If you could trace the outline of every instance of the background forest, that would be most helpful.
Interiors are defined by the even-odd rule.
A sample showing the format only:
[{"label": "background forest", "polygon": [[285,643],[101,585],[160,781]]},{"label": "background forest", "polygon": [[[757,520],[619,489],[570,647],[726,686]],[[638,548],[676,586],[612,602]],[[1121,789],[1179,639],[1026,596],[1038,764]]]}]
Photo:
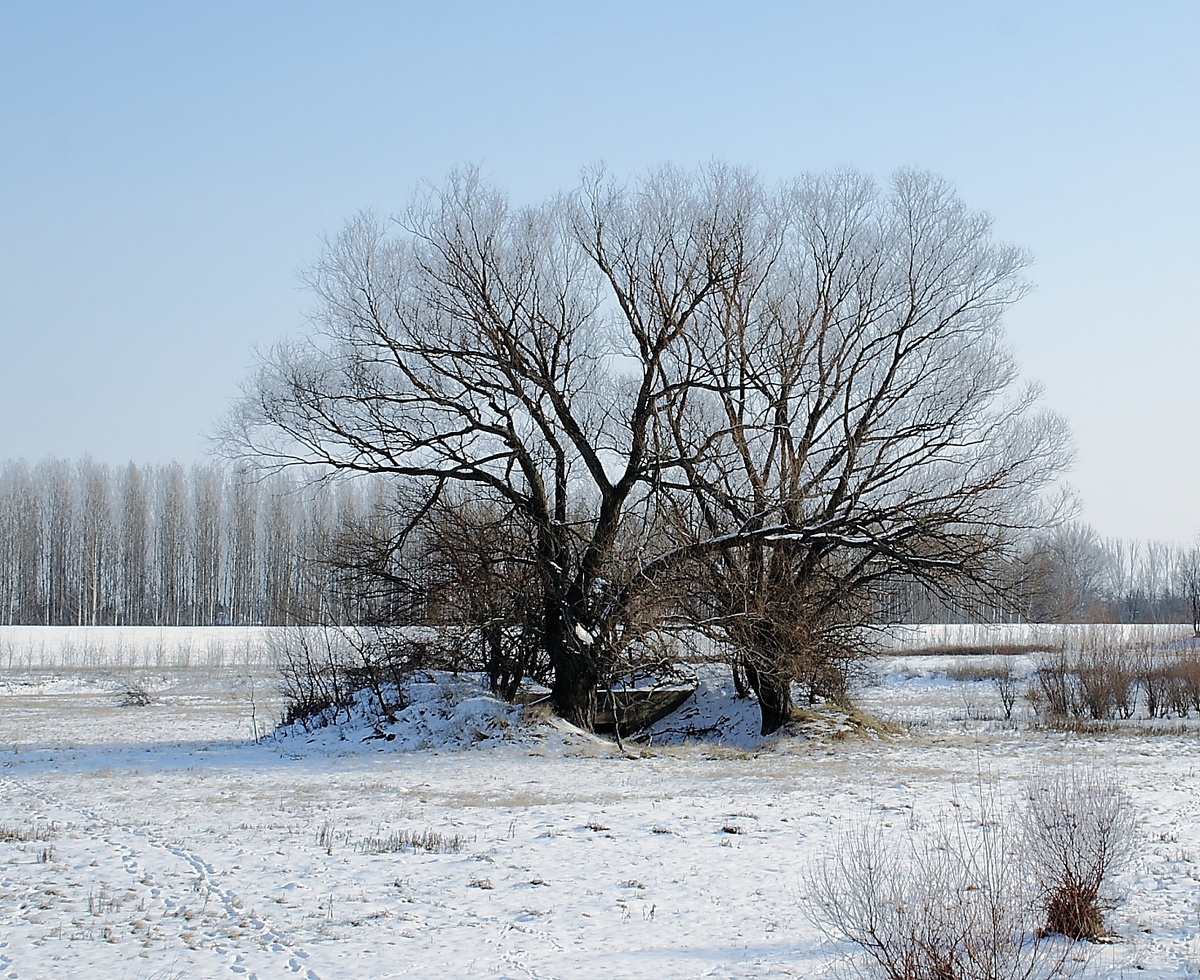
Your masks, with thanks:
[{"label": "background forest", "polygon": [[[445,573],[435,553],[414,559],[412,551],[387,556],[374,564],[363,562],[362,539],[385,542],[398,532],[393,493],[382,479],[337,480],[315,485],[288,470],[268,476],[218,464],[111,467],[91,460],[45,459],[32,466],[21,460],[0,464],[0,625],[275,625],[333,621],[354,623],[401,622],[438,615],[426,604],[415,610],[411,601],[384,600],[380,586],[388,576],[411,584]],[[878,593],[880,620],[892,622],[957,622],[979,617],[999,621],[1023,618],[1035,622],[1194,623],[1200,593],[1200,550],[1152,541],[1102,540],[1087,524],[1068,524],[1031,542],[1011,573],[1024,581],[1020,606],[972,610],[948,604],[915,582],[897,582]]]}]

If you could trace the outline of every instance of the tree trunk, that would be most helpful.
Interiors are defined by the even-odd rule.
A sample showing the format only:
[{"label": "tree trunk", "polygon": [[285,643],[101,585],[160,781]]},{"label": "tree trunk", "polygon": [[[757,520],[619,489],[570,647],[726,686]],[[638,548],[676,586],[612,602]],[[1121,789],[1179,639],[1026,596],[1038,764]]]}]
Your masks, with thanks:
[{"label": "tree trunk", "polygon": [[746,668],[742,660],[739,656],[735,656],[731,663],[731,671],[736,695],[738,699],[745,699],[749,697],[752,692],[752,690],[747,679]]},{"label": "tree trunk", "polygon": [[757,696],[761,715],[761,734],[765,736],[775,732],[793,717],[793,707],[790,678],[768,668],[761,669],[747,660],[743,664],[747,680]]},{"label": "tree trunk", "polygon": [[567,664],[560,662],[556,665],[552,687],[552,703],[556,713],[567,721],[586,731],[593,731],[597,706],[597,693],[598,675],[576,656]]},{"label": "tree trunk", "polygon": [[557,609],[547,614],[546,631],[546,645],[554,676],[551,686],[551,700],[556,714],[585,731],[594,731],[599,675],[589,651],[581,645],[566,617]]},{"label": "tree trunk", "polygon": [[484,631],[490,687],[491,693],[500,697],[509,679],[504,661],[502,647],[502,626],[497,622],[491,622],[484,627]]},{"label": "tree trunk", "polygon": [[508,702],[513,702],[524,676],[525,663],[505,648],[504,626],[498,622],[493,622],[485,628],[488,670],[491,693]]}]

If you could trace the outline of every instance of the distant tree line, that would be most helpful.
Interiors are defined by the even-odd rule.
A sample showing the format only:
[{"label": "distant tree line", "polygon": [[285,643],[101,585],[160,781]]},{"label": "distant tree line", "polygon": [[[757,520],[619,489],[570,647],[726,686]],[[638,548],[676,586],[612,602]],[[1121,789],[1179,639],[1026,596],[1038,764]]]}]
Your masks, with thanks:
[{"label": "distant tree line", "polygon": [[92,460],[46,459],[34,465],[15,460],[0,465],[0,625],[211,625],[286,624],[332,618],[358,620],[368,617],[356,603],[353,573],[336,569],[319,559],[331,552],[343,526],[369,525],[381,486],[367,482],[311,485],[285,472],[266,476],[215,464],[112,467]]},{"label": "distant tree line", "polygon": [[[435,530],[406,535],[402,490],[381,478],[340,479],[314,484],[289,470],[269,475],[217,464],[140,466],[46,459],[32,466],[21,460],[0,464],[0,625],[278,625],[332,621],[365,624],[457,623],[460,619],[510,625],[524,616],[532,589],[527,571],[505,560],[520,526],[497,513],[485,534],[478,504],[463,500],[438,507]],[[1006,570],[1016,602],[971,603],[936,593],[917,580],[900,578],[878,583],[874,617],[881,622],[1031,621],[1036,622],[1200,623],[1200,546],[1100,538],[1086,523],[1062,525],[1030,541]],[[518,642],[510,627],[502,642]]]},{"label": "distant tree line", "polygon": [[1025,580],[1025,614],[1034,621],[1051,622],[1188,623],[1200,628],[1200,545],[1100,538],[1087,524],[1068,524],[1044,534],[1027,549],[1020,572]]},{"label": "distant tree line", "polygon": [[1010,561],[1001,573],[1010,579],[1003,591],[1010,601],[988,604],[959,602],[911,580],[895,581],[879,593],[878,617],[881,621],[919,623],[978,621],[1023,621],[1047,623],[1190,623],[1200,633],[1200,543],[1189,544],[1102,538],[1087,523],[1069,523],[1050,529],[1026,542],[1017,559]]}]

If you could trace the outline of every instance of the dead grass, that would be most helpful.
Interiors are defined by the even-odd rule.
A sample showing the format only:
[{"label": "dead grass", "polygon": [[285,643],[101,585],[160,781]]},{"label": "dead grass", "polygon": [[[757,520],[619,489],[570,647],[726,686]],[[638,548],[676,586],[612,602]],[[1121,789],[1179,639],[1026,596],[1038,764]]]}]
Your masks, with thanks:
[{"label": "dead grass", "polygon": [[935,646],[905,647],[887,651],[887,656],[921,657],[926,656],[934,657],[957,656],[967,657],[990,656],[1014,656],[1047,651],[1047,642],[1036,643],[981,645],[962,645],[956,644]]},{"label": "dead grass", "polygon": [[1001,664],[985,661],[964,659],[956,662],[947,667],[946,674],[948,679],[958,682],[980,682],[993,681],[1010,676],[1010,667],[1007,663]]},{"label": "dead grass", "polygon": [[402,852],[421,853],[459,853],[465,842],[463,836],[456,834],[448,836],[429,829],[421,831],[405,830],[394,831],[376,836],[364,837],[358,841],[356,846],[359,851],[370,854],[378,854]]},{"label": "dead grass", "polygon": [[791,725],[810,737],[841,740],[854,736],[874,737],[895,735],[906,731],[902,727],[886,721],[857,706],[828,704],[819,706],[794,709]]},{"label": "dead grass", "polygon": [[45,842],[51,840],[55,835],[57,828],[53,823],[37,822],[21,826],[6,826],[0,825],[0,842],[13,843],[23,843],[35,841]]}]

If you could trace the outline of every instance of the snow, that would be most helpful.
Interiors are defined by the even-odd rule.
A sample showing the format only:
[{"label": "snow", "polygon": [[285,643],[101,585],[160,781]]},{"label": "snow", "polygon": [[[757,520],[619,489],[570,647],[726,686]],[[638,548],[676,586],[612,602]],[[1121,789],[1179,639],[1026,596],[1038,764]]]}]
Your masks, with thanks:
[{"label": "snow", "polygon": [[[1142,824],[1139,857],[1118,884],[1123,901],[1109,919],[1118,941],[1079,949],[1090,956],[1085,976],[1191,977],[1200,972],[1200,742],[1186,725],[1154,731],[1127,725],[1092,735],[1035,729],[1023,714],[1004,722],[987,680],[954,680],[957,657],[908,654],[880,659],[856,701],[878,724],[827,708],[782,738],[758,739],[752,710],[733,699],[720,670],[699,670],[698,694],[647,737],[618,746],[540,714],[494,701],[472,677],[421,676],[405,692],[408,704],[392,724],[374,717],[366,700],[323,726],[295,726],[256,743],[252,733],[281,708],[259,634],[238,642],[209,631],[163,631],[146,642],[98,637],[0,632],[0,651],[10,642],[14,665],[0,671],[0,978],[306,977],[321,980],[395,977],[724,978],[832,976],[851,951],[817,929],[800,909],[810,873],[844,828],[870,819],[898,825],[967,803],[980,780],[1011,796],[1039,769],[1088,761],[1124,778]],[[132,678],[156,698],[146,707],[119,707],[121,691]],[[1036,657],[994,658],[1027,673]],[[221,636],[222,658],[205,656]]]}]

